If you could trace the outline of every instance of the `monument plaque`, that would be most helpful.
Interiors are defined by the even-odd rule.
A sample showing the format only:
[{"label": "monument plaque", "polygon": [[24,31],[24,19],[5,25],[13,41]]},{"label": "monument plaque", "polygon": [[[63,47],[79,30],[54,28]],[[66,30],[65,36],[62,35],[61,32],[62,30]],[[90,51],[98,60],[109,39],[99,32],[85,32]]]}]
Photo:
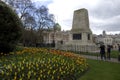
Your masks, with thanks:
[{"label": "monument plaque", "polygon": [[73,34],[73,40],[81,40],[81,34]]}]

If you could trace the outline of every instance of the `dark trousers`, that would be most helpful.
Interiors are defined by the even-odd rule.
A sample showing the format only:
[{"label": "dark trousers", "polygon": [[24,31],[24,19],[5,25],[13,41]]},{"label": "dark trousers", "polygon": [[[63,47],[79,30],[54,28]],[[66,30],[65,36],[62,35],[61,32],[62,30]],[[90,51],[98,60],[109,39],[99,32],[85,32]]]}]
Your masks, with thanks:
[{"label": "dark trousers", "polygon": [[111,56],[110,58],[110,53],[108,51],[107,55],[107,59],[109,59],[110,61]]},{"label": "dark trousers", "polygon": [[118,61],[120,61],[120,55],[118,55]]},{"label": "dark trousers", "polygon": [[104,57],[104,60],[106,60],[106,56],[105,53],[101,53],[101,57],[102,61]]}]

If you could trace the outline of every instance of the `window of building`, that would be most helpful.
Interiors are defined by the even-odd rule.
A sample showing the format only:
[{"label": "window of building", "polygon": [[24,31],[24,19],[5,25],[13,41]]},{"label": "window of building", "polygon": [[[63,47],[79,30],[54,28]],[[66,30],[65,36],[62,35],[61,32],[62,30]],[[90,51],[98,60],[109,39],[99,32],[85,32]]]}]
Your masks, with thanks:
[{"label": "window of building", "polygon": [[88,34],[88,40],[90,40],[90,34]]},{"label": "window of building", "polygon": [[77,34],[73,34],[73,40],[81,40],[82,38],[82,37],[81,33]]}]

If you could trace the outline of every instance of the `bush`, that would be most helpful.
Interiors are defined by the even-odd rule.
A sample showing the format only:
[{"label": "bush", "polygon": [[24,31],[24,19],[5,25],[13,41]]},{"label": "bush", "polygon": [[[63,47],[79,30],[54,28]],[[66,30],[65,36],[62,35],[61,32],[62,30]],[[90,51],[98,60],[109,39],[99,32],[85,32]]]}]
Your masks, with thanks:
[{"label": "bush", "polygon": [[10,53],[8,52],[13,51],[21,35],[21,34],[22,29],[21,31],[22,23],[17,15],[9,6],[4,3],[5,2],[0,1],[0,53]]}]

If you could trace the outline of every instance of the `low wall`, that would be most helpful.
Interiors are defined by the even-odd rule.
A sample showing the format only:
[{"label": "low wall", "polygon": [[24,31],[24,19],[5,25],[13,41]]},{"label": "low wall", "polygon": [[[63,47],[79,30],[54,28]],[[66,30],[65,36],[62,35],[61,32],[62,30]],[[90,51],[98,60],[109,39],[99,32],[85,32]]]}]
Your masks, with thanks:
[{"label": "low wall", "polygon": [[66,50],[74,51],[87,52],[94,52],[99,51],[99,47],[95,45],[60,45],[55,48],[57,49],[64,50],[68,51]]}]

